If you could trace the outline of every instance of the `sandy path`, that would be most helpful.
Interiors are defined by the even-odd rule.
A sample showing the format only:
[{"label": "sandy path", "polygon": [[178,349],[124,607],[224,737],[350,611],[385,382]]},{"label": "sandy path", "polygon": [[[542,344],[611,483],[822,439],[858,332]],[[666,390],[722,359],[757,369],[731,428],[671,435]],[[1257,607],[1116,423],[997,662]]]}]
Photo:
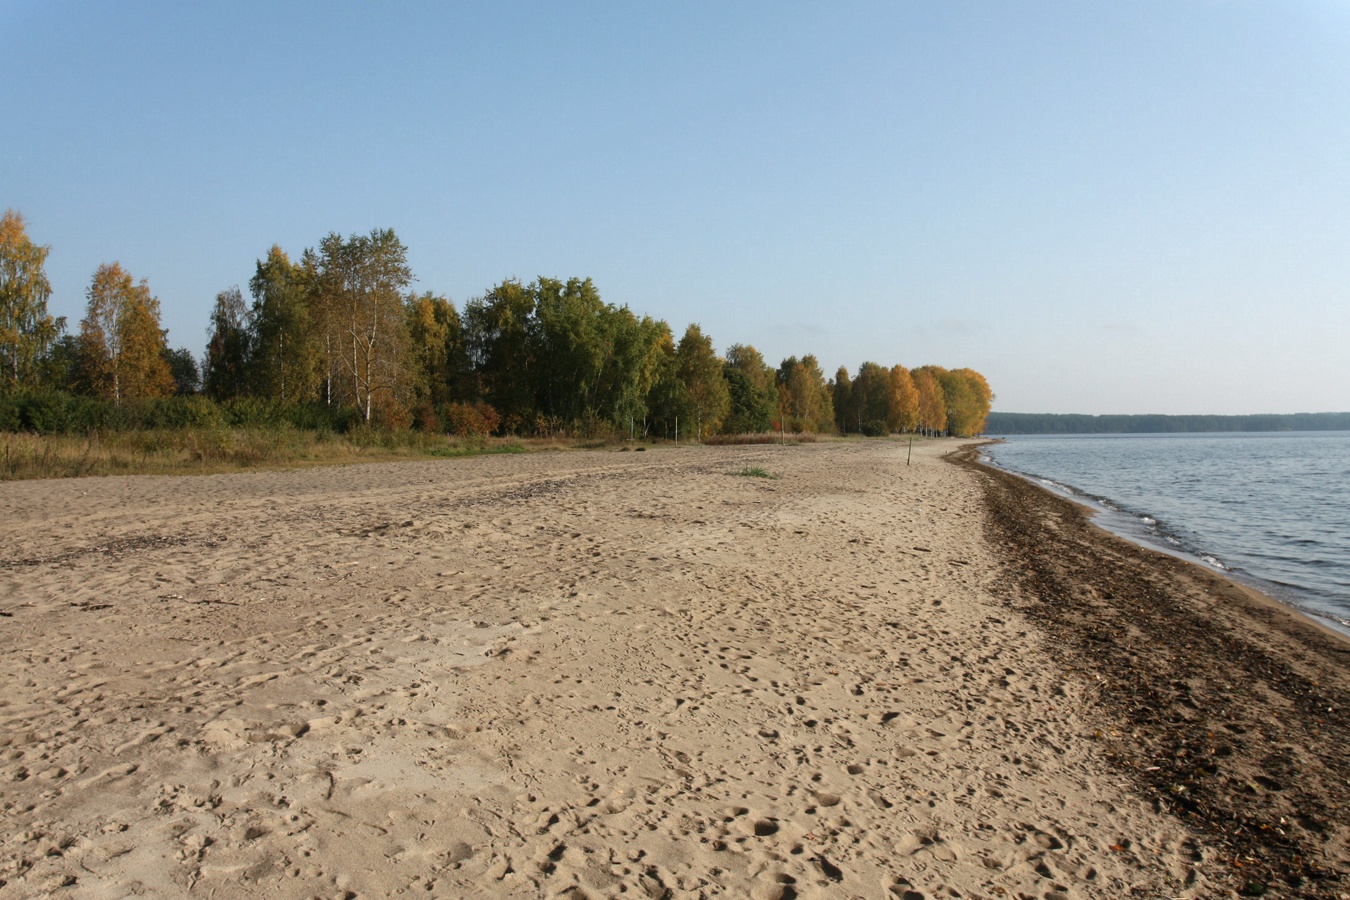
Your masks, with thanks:
[{"label": "sandy path", "polygon": [[[875,442],[519,456],[194,478],[128,478],[0,484],[0,799],[0,895],[276,897],[460,896],[671,897],[1092,897],[1204,895],[1195,846],[1177,821],[1157,814],[1101,761],[1084,714],[1084,685],[1065,674],[1033,625],[990,593],[995,573],[978,480],[939,458],[953,443],[919,444],[908,467],[903,444]],[[778,481],[732,475],[748,465],[782,475]]]}]

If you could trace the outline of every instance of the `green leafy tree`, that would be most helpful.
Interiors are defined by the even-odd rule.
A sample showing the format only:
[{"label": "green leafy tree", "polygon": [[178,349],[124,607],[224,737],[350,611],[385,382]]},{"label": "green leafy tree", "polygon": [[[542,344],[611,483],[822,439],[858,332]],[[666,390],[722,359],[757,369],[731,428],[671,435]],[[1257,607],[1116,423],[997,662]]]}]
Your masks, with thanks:
[{"label": "green leafy tree", "polygon": [[177,388],[165,357],[166,343],[160,324],[159,300],[152,296],[144,278],[137,284],[117,263],[100,265],[87,292],[87,312],[81,323],[80,346],[80,366],[85,387],[93,395],[118,402],[128,399],[170,396]]},{"label": "green leafy tree", "polygon": [[[322,348],[327,347],[336,352],[332,333],[317,331],[319,320],[310,307],[316,303],[315,292],[317,257],[309,250],[300,264],[293,263],[279,246],[273,244],[265,259],[257,261],[249,286],[253,302],[247,316],[247,375],[239,388],[257,396],[291,404],[314,400],[318,395]],[[331,387],[333,368],[325,384]]]},{"label": "green leafy tree", "polygon": [[605,331],[609,337],[610,353],[602,369],[596,392],[597,406],[613,423],[619,431],[635,436],[640,425],[643,435],[647,432],[652,405],[652,393],[660,375],[665,347],[671,345],[670,329],[666,323],[646,316],[638,318],[626,307],[607,306],[603,314]]},{"label": "green leafy tree", "polygon": [[174,394],[178,396],[188,396],[197,394],[201,389],[201,375],[199,366],[193,354],[186,348],[171,349],[166,346],[161,355],[168,366],[175,386]]},{"label": "green leafy tree", "polygon": [[737,344],[728,348],[723,373],[728,387],[729,411],[721,429],[727,434],[747,434],[768,431],[778,417],[778,395],[775,371],[764,362],[761,354],[752,346]]},{"label": "green leafy tree", "polygon": [[704,335],[697,324],[690,324],[677,346],[677,375],[684,386],[684,399],[687,415],[693,419],[695,439],[702,440],[703,433],[715,433],[730,410],[730,395],[723,368],[723,362],[714,351],[711,337]]},{"label": "green leafy tree", "polygon": [[[36,382],[41,386],[64,392],[77,392],[80,388],[81,365],[79,336],[63,331],[42,357]],[[64,330],[64,320],[58,320],[61,324]]]},{"label": "green leafy tree", "polygon": [[679,373],[679,359],[676,343],[667,323],[659,322],[664,332],[658,337],[655,353],[653,381],[647,396],[647,404],[650,418],[648,430],[654,429],[655,434],[669,438],[692,432],[692,419],[688,410],[686,386]]},{"label": "green leafy tree", "polygon": [[517,431],[535,417],[534,389],[536,361],[534,355],[537,342],[533,337],[534,292],[515,279],[508,279],[490,290],[483,297],[471,299],[466,303],[463,318],[466,348],[475,377],[475,399],[487,400],[502,416],[502,427],[508,432]]},{"label": "green leafy tree", "polygon": [[407,308],[409,337],[417,373],[417,397],[435,407],[472,399],[468,358],[465,346],[462,321],[453,304],[446,298],[427,292],[409,298]]},{"label": "green leafy tree", "polygon": [[242,396],[247,390],[250,345],[247,317],[248,311],[238,286],[219,292],[211,315],[204,364],[204,392],[216,401]]},{"label": "green leafy tree", "polygon": [[865,362],[860,367],[852,385],[853,403],[859,431],[872,436],[880,436],[889,432],[890,380],[889,370],[874,362]]},{"label": "green leafy tree", "polygon": [[841,366],[837,371],[831,387],[836,426],[841,434],[857,433],[860,429],[860,419],[857,412],[852,381],[846,368]]},{"label": "green leafy tree", "polygon": [[64,320],[47,315],[47,303],[52,289],[43,268],[50,248],[34,244],[28,237],[22,214],[8,209],[0,219],[0,377],[4,386],[11,390],[38,386],[42,358],[64,329]]},{"label": "green leafy tree", "polygon": [[607,353],[595,390],[593,407],[596,425],[605,421],[615,433],[634,436],[649,434],[654,427],[658,433],[670,433],[682,402],[683,390],[675,373],[675,347],[668,323],[647,316],[637,317],[628,308],[607,305],[601,315],[601,326],[606,336]]},{"label": "green leafy tree", "polygon": [[568,424],[597,414],[598,393],[605,367],[613,353],[613,335],[606,308],[591,279],[571,279],[566,284],[553,279],[541,278],[532,286],[535,296],[533,339],[536,347],[530,357],[535,361],[536,396],[545,414]]}]

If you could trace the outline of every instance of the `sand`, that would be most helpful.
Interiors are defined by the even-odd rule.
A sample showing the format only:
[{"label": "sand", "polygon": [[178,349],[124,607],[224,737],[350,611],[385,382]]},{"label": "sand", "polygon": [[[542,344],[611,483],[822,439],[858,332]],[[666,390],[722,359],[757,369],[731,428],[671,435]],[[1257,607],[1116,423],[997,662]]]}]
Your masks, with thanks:
[{"label": "sand", "polygon": [[[1161,799],[1128,752],[1115,705],[1069,635],[1040,609],[1032,569],[1000,533],[988,477],[944,460],[956,442],[899,443],[881,442],[561,453],[200,477],[142,477],[0,483],[0,897],[385,897],[1220,897],[1244,886],[1220,835]],[[1344,849],[1344,813],[1328,814],[1321,835]],[[737,475],[752,466],[780,477]]]},{"label": "sand", "polygon": [[990,539],[1005,561],[996,592],[1033,619],[1050,638],[1065,665],[1096,686],[1093,714],[1105,723],[1096,737],[1108,759],[1132,778],[1142,793],[1204,836],[1214,872],[1248,896],[1350,897],[1350,642],[1342,635],[1204,567],[1119,540],[1094,527],[1084,509],[1009,475],[973,465],[975,453],[965,452],[952,457],[972,469],[986,489]]}]

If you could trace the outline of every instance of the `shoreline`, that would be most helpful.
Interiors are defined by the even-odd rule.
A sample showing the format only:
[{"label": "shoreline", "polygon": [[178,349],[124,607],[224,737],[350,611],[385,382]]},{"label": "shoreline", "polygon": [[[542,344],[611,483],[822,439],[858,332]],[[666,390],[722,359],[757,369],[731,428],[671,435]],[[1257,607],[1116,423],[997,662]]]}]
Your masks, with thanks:
[{"label": "shoreline", "polygon": [[1337,897],[1347,877],[1350,842],[1350,641],[1332,628],[1240,582],[1188,560],[1134,543],[1092,523],[1091,509],[1001,469],[980,463],[974,444],[953,455],[951,461],[980,476],[990,513],[990,542],[1003,550],[1003,573],[996,593],[1047,629],[1070,661],[1100,685],[1095,702],[1103,726],[1099,738],[1107,754],[1159,808],[1167,809],[1214,842],[1237,885],[1295,891],[1297,896]]},{"label": "shoreline", "polygon": [[[1137,526],[1137,519],[1147,513],[1125,511],[1116,506],[1113,498],[1096,496],[1082,492],[1076,487],[1044,477],[1004,467],[991,457],[987,457],[986,467],[1013,475],[1085,510],[1100,529],[1130,543],[1196,565],[1253,591],[1263,601],[1268,601],[1288,610],[1345,640],[1350,642],[1350,619],[1346,619],[1329,609],[1319,610],[1316,606],[1318,595],[1301,586],[1283,585],[1252,573],[1232,570],[1209,557],[1205,548],[1168,546],[1168,537],[1132,531],[1131,526]],[[1004,437],[981,439],[980,446],[1003,443]]]}]

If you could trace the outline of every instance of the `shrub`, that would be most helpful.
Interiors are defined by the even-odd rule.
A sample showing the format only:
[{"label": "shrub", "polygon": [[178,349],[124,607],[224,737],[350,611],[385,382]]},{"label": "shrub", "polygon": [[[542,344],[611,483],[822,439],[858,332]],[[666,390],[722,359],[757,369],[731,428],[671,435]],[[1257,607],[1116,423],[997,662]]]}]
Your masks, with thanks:
[{"label": "shrub", "polygon": [[97,429],[119,429],[125,427],[128,419],[127,413],[111,402],[54,391],[45,391],[16,398],[18,417],[15,430],[29,431],[44,435],[82,433]]},{"label": "shrub", "polygon": [[22,427],[22,408],[20,399],[17,395],[0,394],[0,433],[11,433],[20,431]]},{"label": "shrub", "polygon": [[18,427],[12,430],[27,430],[42,434],[52,434],[65,433],[75,430],[78,426],[74,415],[73,402],[76,398],[66,394],[54,392],[44,392],[39,394],[25,396],[19,400],[19,420]]},{"label": "shrub", "polygon": [[197,429],[216,430],[225,426],[225,419],[219,407],[209,398],[198,395],[188,395],[126,402],[128,424],[132,427],[143,429]]},{"label": "shrub", "polygon": [[439,433],[443,431],[444,427],[440,417],[437,413],[435,408],[430,402],[422,402],[413,412],[414,427],[421,431],[429,433]]},{"label": "shrub", "polygon": [[573,423],[573,436],[590,440],[605,442],[613,440],[615,435],[613,424],[607,419],[601,417],[594,410],[587,410],[582,417]]},{"label": "shrub", "polygon": [[225,420],[231,427],[242,428],[271,427],[282,424],[288,420],[294,408],[274,399],[249,396],[233,398],[222,403],[222,413]]},{"label": "shrub", "polygon": [[396,431],[404,431],[410,429],[413,423],[413,414],[401,401],[382,392],[373,400],[371,414],[371,424],[381,428]]},{"label": "shrub", "polygon": [[441,407],[440,414],[445,424],[446,432],[457,436],[488,435],[496,431],[501,423],[501,416],[493,407],[485,403],[468,404],[455,402]]}]

